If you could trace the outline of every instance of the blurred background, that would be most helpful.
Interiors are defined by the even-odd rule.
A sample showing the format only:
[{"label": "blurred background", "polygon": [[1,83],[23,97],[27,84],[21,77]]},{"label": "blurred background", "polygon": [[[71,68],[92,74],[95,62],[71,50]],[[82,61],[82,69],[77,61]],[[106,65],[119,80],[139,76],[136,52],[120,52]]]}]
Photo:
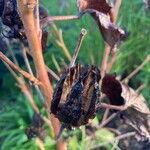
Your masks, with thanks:
[{"label": "blurred background", "polygon": [[[104,50],[104,42],[97,26],[93,19],[88,14],[83,16],[80,20],[65,21],[57,22],[46,28],[49,34],[48,37],[48,42],[44,53],[44,57],[47,65],[55,72],[59,74],[65,66],[69,63],[70,57],[73,53],[82,27],[86,29],[88,33],[81,47],[77,62],[84,64],[93,64],[100,66]],[[0,62],[0,150],[34,150],[39,149],[35,139],[28,140],[26,133],[26,129],[30,126],[33,114],[33,110],[29,103],[16,85],[14,79],[10,74],[1,61]],[[130,33],[126,41],[120,44],[117,58],[111,72],[116,74],[122,78],[126,77],[129,74],[141,64],[150,52],[150,11],[145,6],[142,0],[127,0],[122,2],[118,17],[117,24]],[[94,140],[90,140],[90,136],[86,132],[85,127],[81,127],[81,129],[77,129],[71,132],[65,132],[64,135],[68,144],[68,149],[73,150],[96,149],[96,146],[100,144],[103,145],[103,149],[112,149],[113,145],[109,141],[115,137],[114,133],[105,129],[102,129],[96,132],[96,136]],[[50,16],[69,15],[76,15],[78,11],[75,0],[44,0],[40,3],[47,8]],[[144,84],[145,88],[141,91],[150,107],[150,63],[149,63],[143,67],[141,71],[130,80],[129,84],[133,89],[137,89],[140,85]],[[46,150],[51,149],[56,149],[55,142],[52,137],[53,135],[52,131],[45,124],[46,136],[44,142],[45,148]],[[18,60],[21,67],[25,70],[24,62],[20,53],[21,50],[16,43],[9,46],[14,52]],[[6,54],[7,54],[8,45],[0,38],[1,45],[0,50]],[[35,91],[34,97],[38,106],[43,113],[45,111]],[[61,47],[58,42],[61,38],[61,32],[66,48]],[[100,114],[93,120],[93,124],[98,124],[98,121],[101,116]],[[54,87],[57,82],[53,82]],[[32,58],[31,60],[31,65],[33,65]]]}]

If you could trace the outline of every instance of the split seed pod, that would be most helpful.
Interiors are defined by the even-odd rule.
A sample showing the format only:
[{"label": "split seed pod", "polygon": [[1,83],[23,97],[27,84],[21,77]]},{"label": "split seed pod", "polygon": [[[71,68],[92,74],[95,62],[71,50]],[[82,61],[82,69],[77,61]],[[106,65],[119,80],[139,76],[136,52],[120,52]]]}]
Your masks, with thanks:
[{"label": "split seed pod", "polygon": [[78,64],[73,67],[68,69],[61,75],[60,80],[59,80],[55,89],[51,106],[51,113],[52,113],[58,118],[60,122],[64,123],[67,127],[79,127],[79,126],[87,124],[89,120],[94,118],[96,114],[96,110],[95,106],[98,98],[100,94],[99,89],[100,72],[98,68],[94,66],[83,66]]}]

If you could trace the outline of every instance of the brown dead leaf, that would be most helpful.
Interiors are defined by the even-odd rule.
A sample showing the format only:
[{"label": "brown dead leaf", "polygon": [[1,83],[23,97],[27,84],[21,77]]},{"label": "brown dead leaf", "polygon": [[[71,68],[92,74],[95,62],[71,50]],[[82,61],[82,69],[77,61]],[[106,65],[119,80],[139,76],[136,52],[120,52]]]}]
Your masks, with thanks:
[{"label": "brown dead leaf", "polygon": [[150,139],[150,110],[149,108],[143,95],[138,93],[127,85],[123,84],[118,80],[117,80],[115,75],[112,75],[106,74],[104,78],[103,79],[101,88],[103,93],[105,93],[108,98],[109,98],[110,102],[110,104],[119,106],[120,104],[124,105],[126,109],[125,110],[120,112],[123,115],[121,115],[126,124],[132,127],[136,131],[138,140],[145,140]]},{"label": "brown dead leaf", "polygon": [[135,129],[137,133],[136,138],[139,140],[145,140],[150,139],[150,110],[147,104],[146,105],[146,101],[142,94],[137,93],[137,92],[128,86],[123,84],[121,84],[122,88],[122,92],[121,95],[125,100],[125,105],[127,108],[123,113],[123,117],[126,123],[127,124],[131,126]]},{"label": "brown dead leaf", "polygon": [[106,74],[104,78],[103,77],[102,85],[101,89],[104,94],[109,98],[110,102],[110,104],[120,106],[118,105],[123,105],[127,108],[131,107],[144,114],[150,114],[150,109],[149,109],[145,99],[142,94],[140,94],[138,93],[127,85],[123,84],[118,80],[116,79],[116,75],[114,75]]},{"label": "brown dead leaf", "polygon": [[111,7],[109,3],[105,0],[77,0],[77,5],[82,16],[85,13],[90,13],[91,15],[95,20],[98,26],[105,41],[112,47],[114,47],[114,45],[118,43],[125,38],[126,34],[125,31],[120,28],[113,23],[113,21],[111,11]]},{"label": "brown dead leaf", "polygon": [[147,105],[146,102],[145,97],[144,99],[143,95],[138,93],[128,86],[124,84],[121,84],[122,88],[122,92],[121,95],[125,100],[125,106],[130,107],[132,107],[138,111],[144,114],[150,114],[150,110]]},{"label": "brown dead leaf", "polygon": [[125,104],[125,100],[124,99],[121,95],[122,91],[122,88],[120,83],[117,79],[116,81],[116,75],[112,75],[106,74],[102,81],[102,85],[101,90],[109,99],[111,105],[115,105],[120,106]]},{"label": "brown dead leaf", "polygon": [[83,12],[89,9],[92,9],[96,11],[101,12],[105,14],[109,13],[111,9],[111,7],[107,2],[106,0],[77,0],[77,5],[79,9],[80,12]]}]

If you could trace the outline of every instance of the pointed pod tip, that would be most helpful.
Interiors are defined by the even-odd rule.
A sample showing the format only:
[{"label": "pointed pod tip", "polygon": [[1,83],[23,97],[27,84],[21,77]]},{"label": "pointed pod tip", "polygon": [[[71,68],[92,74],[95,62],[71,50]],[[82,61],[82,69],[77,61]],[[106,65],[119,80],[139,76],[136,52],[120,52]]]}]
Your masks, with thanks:
[{"label": "pointed pod tip", "polygon": [[83,28],[81,29],[81,33],[84,37],[87,33],[87,30]]}]

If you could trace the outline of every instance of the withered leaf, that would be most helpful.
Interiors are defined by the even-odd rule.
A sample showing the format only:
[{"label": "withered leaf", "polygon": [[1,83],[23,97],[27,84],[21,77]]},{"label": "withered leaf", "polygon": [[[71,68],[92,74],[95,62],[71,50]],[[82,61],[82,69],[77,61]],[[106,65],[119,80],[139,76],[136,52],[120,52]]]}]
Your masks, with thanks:
[{"label": "withered leaf", "polygon": [[122,88],[120,83],[117,79],[116,81],[116,77],[117,76],[113,75],[106,74],[102,81],[102,86],[101,88],[102,92],[106,94],[110,101],[110,104],[120,106],[120,105],[124,105],[125,104],[125,100],[124,99],[121,95],[122,91]]},{"label": "withered leaf", "polygon": [[107,2],[106,0],[77,0],[77,5],[79,9],[80,12],[84,12],[88,10],[88,9],[92,9],[96,11],[101,12],[105,14],[109,13],[111,8],[111,7]]},{"label": "withered leaf", "polygon": [[111,7],[107,1],[105,0],[77,0],[77,4],[81,15],[87,12],[88,13],[92,14],[91,15],[95,20],[98,26],[105,41],[112,47],[114,47],[114,45],[118,43],[125,38],[126,34],[124,30],[114,24],[113,21],[111,13]]},{"label": "withered leaf", "polygon": [[122,96],[125,100],[125,107],[127,107],[127,108],[123,113],[123,117],[126,123],[127,124],[133,127],[136,131],[138,136],[135,136],[139,139],[137,140],[150,140],[150,110],[146,103],[146,101],[142,94],[137,93],[137,92],[128,86],[123,84],[121,84],[122,88],[122,92],[121,94]]},{"label": "withered leaf", "polygon": [[125,99],[125,106],[128,107],[132,107],[138,111],[144,114],[150,114],[150,110],[147,105],[146,102],[145,97],[144,99],[143,95],[138,93],[128,86],[124,84],[121,84],[122,90],[121,96]]},{"label": "withered leaf", "polygon": [[150,140],[150,114],[146,114],[139,111],[133,107],[127,107],[129,108],[120,113],[123,115],[121,115],[124,121],[124,123],[130,126],[135,130],[137,134],[136,135],[137,140],[141,141]]},{"label": "withered leaf", "polygon": [[111,104],[114,105],[123,105],[128,108],[129,107],[131,107],[142,113],[146,114],[150,114],[150,110],[147,105],[146,102],[145,98],[140,94],[135,91],[127,85],[123,84],[118,80],[116,79],[116,75],[114,75],[106,74],[102,81],[102,86],[101,88],[103,93],[105,93],[109,99]]},{"label": "withered leaf", "polygon": [[143,140],[150,139],[150,110],[147,105],[146,102],[146,101],[142,95],[138,93],[128,86],[121,83],[120,81],[116,80],[116,76],[114,75],[108,75],[108,74],[103,78],[102,85],[102,92],[106,94],[106,95],[109,99],[111,104],[114,105],[124,104],[125,108],[126,108],[125,110],[121,112],[122,116],[122,117],[127,125],[129,125],[133,127],[137,133],[139,140]]}]

